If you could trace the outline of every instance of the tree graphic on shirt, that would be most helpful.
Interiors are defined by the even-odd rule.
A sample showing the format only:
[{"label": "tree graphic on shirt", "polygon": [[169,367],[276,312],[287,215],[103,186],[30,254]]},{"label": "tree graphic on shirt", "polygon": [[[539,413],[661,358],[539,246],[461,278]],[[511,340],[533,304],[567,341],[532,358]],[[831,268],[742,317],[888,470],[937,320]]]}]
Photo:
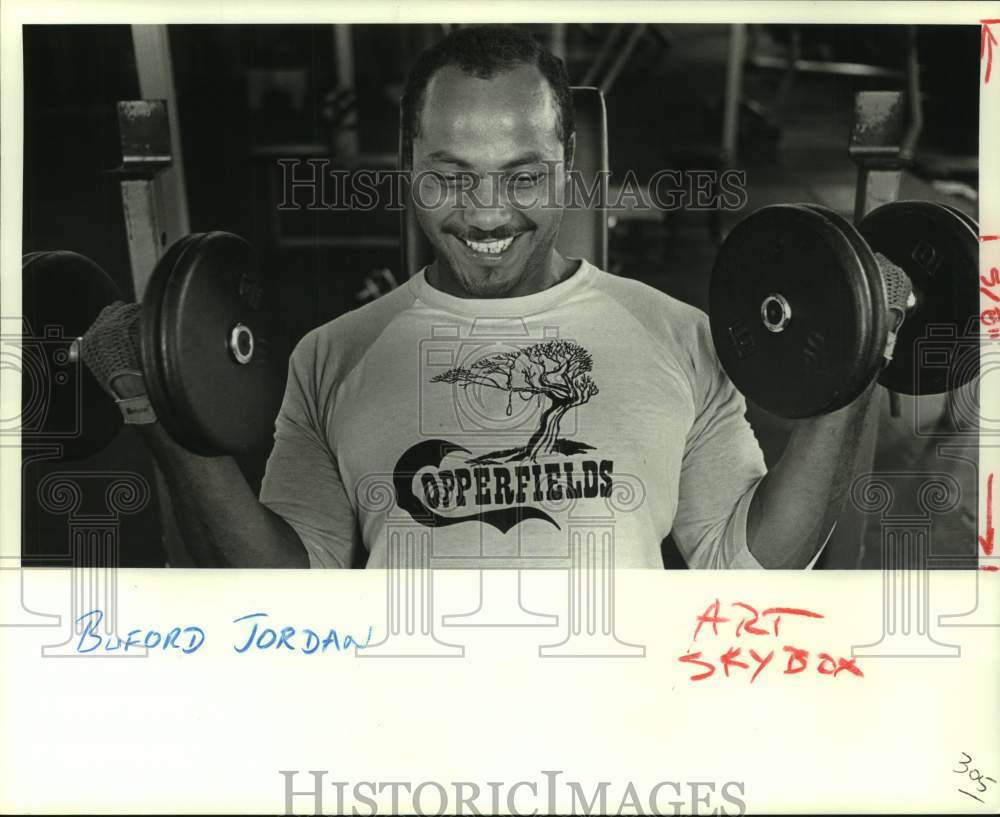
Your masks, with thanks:
[{"label": "tree graphic on shirt", "polygon": [[599,391],[591,378],[592,360],[590,353],[573,341],[553,339],[527,347],[519,351],[504,352],[480,358],[468,368],[461,367],[453,368],[432,378],[432,382],[453,383],[465,388],[476,385],[508,391],[507,416],[512,414],[511,398],[516,394],[522,401],[537,397],[549,403],[542,411],[538,425],[525,446],[487,454],[470,461],[479,463],[522,460],[532,461],[555,454],[571,454],[593,448],[590,445],[559,439],[559,427],[564,415],[573,408],[585,403]]}]

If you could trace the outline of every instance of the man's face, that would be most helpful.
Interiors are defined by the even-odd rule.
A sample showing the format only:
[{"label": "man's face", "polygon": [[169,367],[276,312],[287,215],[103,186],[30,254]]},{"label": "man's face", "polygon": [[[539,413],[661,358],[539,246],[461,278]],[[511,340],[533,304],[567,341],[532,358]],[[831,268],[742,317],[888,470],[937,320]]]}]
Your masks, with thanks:
[{"label": "man's face", "polygon": [[553,250],[561,219],[566,179],[562,144],[558,127],[558,103],[547,80],[534,66],[524,65],[489,79],[478,79],[450,66],[437,71],[427,86],[420,118],[419,136],[413,142],[416,214],[421,227],[436,250],[438,284],[448,292],[468,297],[510,297],[538,291],[551,283],[548,279],[555,257]]}]

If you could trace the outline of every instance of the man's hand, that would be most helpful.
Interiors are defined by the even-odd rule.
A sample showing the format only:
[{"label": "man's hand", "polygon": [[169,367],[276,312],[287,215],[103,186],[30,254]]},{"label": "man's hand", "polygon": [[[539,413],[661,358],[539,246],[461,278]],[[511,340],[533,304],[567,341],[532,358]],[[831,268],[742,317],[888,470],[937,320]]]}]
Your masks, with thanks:
[{"label": "man's hand", "polygon": [[127,424],[141,425],[156,422],[156,417],[150,403],[142,370],[139,334],[139,324],[142,309],[139,304],[116,301],[103,308],[97,318],[79,342],[79,354],[97,381],[118,405]]}]

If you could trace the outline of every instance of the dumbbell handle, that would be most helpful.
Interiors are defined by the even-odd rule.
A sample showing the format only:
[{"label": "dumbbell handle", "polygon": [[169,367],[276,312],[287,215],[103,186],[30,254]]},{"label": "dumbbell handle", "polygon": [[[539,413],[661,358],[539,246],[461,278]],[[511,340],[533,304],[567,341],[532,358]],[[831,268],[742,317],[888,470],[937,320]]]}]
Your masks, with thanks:
[{"label": "dumbbell handle", "polygon": [[[254,337],[252,331],[242,323],[238,323],[232,328],[228,341],[229,349],[235,361],[243,366],[252,360],[254,353]],[[74,364],[82,360],[82,337],[76,337],[70,344],[67,354],[69,362]]]}]

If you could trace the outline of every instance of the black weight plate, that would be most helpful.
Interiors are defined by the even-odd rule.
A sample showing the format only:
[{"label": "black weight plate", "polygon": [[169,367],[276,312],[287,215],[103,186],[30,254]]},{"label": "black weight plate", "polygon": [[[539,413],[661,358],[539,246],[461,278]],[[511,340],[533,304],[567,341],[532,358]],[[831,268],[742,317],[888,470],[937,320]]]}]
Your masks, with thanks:
[{"label": "black weight plate", "polygon": [[873,320],[872,346],[867,357],[871,361],[872,369],[865,385],[874,379],[885,363],[885,348],[888,338],[889,327],[887,294],[882,274],[874,254],[854,224],[848,219],[830,208],[812,203],[799,205],[808,208],[824,216],[839,229],[847,237],[862,263],[872,292]]},{"label": "black weight plate", "polygon": [[931,202],[902,201],[886,204],[872,211],[859,223],[859,231],[874,251],[880,252],[905,271],[913,287],[914,304],[907,312],[897,338],[893,361],[880,373],[879,382],[888,388],[910,395],[937,394],[958,387],[978,375],[978,339],[975,330],[979,304],[978,279],[978,241],[967,221],[948,208]]},{"label": "black weight plate", "polygon": [[146,287],[142,300],[142,311],[140,330],[143,372],[149,397],[158,420],[172,439],[182,444],[185,432],[174,411],[159,354],[159,322],[164,289],[186,248],[200,240],[202,234],[190,234],[174,242],[157,263]]},{"label": "black weight plate", "polygon": [[872,286],[881,292],[874,292],[875,300],[887,308],[885,301],[885,292],[877,260],[862,236],[853,223],[848,219],[832,209],[819,205],[808,203],[798,205],[814,211],[824,216],[842,231],[847,236],[864,267]]},{"label": "black weight plate", "polygon": [[[717,257],[710,284],[709,311],[713,340],[720,360],[734,383],[748,398],[766,410],[786,418],[808,417],[836,410],[855,399],[871,381],[882,352],[877,337],[885,325],[884,309],[878,311],[867,270],[845,233],[817,211],[794,205],[775,205],[761,209],[739,223],[727,237]],[[774,295],[784,299],[791,315],[780,331],[769,331],[762,314],[763,307]]]},{"label": "black weight plate", "polygon": [[850,220],[831,208],[811,203],[802,203],[797,206],[807,208],[823,216],[846,236],[862,264],[872,296],[872,331],[870,335],[870,346],[860,358],[858,374],[863,380],[862,387],[851,399],[855,397],[874,380],[885,363],[885,350],[889,329],[887,295],[883,277],[876,258],[856,227]]},{"label": "black weight plate", "polygon": [[[278,341],[276,307],[258,270],[254,251],[246,241],[230,233],[212,232],[193,238],[182,248],[164,282],[156,313],[156,356],[169,409],[171,432],[188,449],[201,454],[238,454],[264,445],[270,440],[284,389],[287,359]],[[253,352],[246,363],[239,363],[230,345],[231,332],[240,324],[253,335]]]},{"label": "black weight plate", "polygon": [[977,222],[974,218],[955,206],[943,203],[938,203],[939,206],[943,207],[956,215],[969,226],[976,238],[978,243],[979,238],[979,226]]},{"label": "black weight plate", "polygon": [[22,311],[24,319],[20,361],[22,390],[21,433],[24,441],[62,444],[62,460],[72,461],[84,459],[100,451],[114,439],[123,423],[120,411],[98,383],[82,360],[70,361],[69,350],[71,343],[86,332],[104,307],[123,298],[114,281],[95,263],[84,256],[68,251],[31,252],[22,259]]}]

